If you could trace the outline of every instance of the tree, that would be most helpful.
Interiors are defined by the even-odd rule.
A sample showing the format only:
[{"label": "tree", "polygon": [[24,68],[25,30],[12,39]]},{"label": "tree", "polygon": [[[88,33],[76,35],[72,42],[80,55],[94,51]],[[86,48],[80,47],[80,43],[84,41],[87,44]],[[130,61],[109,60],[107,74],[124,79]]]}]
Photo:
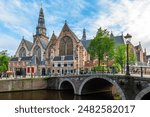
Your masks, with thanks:
[{"label": "tree", "polygon": [[[114,59],[116,64],[117,62],[121,67],[121,71],[123,74],[123,70],[126,64],[126,58],[127,60],[126,51],[126,45],[122,44],[123,45],[117,45],[116,47],[115,54],[114,58],[116,59]],[[133,52],[131,52],[131,48],[129,48],[129,64],[133,64],[136,60],[136,58]]]},{"label": "tree", "polygon": [[137,59],[134,53],[131,48],[131,46],[129,46],[129,63],[130,65],[135,64],[135,63]]},{"label": "tree", "polygon": [[122,44],[123,45],[117,45],[116,47],[115,54],[114,58],[116,59],[114,59],[116,64],[117,62],[121,67],[121,71],[123,74],[123,70],[126,63],[126,45]]},{"label": "tree", "polygon": [[0,54],[0,73],[7,71],[8,67],[8,63],[10,59],[11,58],[7,55],[7,51],[5,50],[3,51],[1,51]]},{"label": "tree", "polygon": [[108,31],[105,29],[104,30],[101,28],[99,28],[95,38],[91,40],[91,42],[88,48],[88,51],[91,56],[92,59],[98,59],[98,64],[100,67],[100,61],[103,60],[104,60],[104,59],[107,55],[108,59],[111,59],[113,57],[114,51],[114,39],[110,36]]}]

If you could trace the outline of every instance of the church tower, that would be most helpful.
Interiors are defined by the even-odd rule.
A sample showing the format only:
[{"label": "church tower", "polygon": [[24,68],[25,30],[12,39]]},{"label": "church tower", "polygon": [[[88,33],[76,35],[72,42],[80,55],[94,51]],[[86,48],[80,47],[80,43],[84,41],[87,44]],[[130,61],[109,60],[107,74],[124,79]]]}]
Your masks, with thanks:
[{"label": "church tower", "polygon": [[40,10],[39,14],[38,23],[36,29],[36,33],[34,36],[33,34],[34,42],[38,39],[45,41],[47,43],[48,43],[48,39],[49,39],[46,34],[46,29],[44,16],[44,12],[42,6],[42,4]]},{"label": "church tower", "polygon": [[38,20],[38,24],[36,28],[36,35],[41,35],[39,34],[46,36],[46,31],[45,22],[43,9],[41,6]]},{"label": "church tower", "polygon": [[84,27],[83,31],[82,40],[86,40],[86,29]]}]

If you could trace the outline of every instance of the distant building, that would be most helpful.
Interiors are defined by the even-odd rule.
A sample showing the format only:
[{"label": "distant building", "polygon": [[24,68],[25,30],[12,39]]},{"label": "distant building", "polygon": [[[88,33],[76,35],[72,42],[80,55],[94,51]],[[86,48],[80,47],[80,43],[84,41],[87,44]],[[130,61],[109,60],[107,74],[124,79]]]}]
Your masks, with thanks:
[{"label": "distant building", "polygon": [[[135,63],[133,64],[140,65],[147,65],[148,60],[147,59],[146,54],[147,56],[146,49],[144,50],[146,51],[143,51],[141,43],[139,41],[139,45],[135,46],[130,42],[129,45],[130,51],[129,49],[130,53],[133,53],[136,59]],[[123,35],[123,34],[120,36],[116,36],[114,37],[115,45],[126,44],[126,41]]]}]

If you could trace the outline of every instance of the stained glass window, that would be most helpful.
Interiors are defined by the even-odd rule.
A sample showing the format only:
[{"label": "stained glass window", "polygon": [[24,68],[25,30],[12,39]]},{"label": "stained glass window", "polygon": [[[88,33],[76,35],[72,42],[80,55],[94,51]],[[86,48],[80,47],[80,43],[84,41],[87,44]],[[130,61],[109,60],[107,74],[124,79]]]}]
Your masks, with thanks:
[{"label": "stained glass window", "polygon": [[59,50],[60,56],[69,55],[73,55],[73,43],[71,38],[67,36],[66,36],[62,38],[60,42]]}]

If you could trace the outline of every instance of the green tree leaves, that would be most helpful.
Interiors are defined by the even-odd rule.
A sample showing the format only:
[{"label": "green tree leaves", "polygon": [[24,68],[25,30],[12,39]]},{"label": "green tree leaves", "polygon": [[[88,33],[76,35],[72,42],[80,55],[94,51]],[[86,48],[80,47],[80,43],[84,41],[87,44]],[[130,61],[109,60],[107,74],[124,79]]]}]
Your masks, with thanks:
[{"label": "green tree leaves", "polygon": [[1,51],[0,54],[0,72],[4,72],[7,71],[8,67],[8,63],[10,59],[7,54],[7,53],[6,49],[5,51]]},{"label": "green tree leaves", "polygon": [[126,63],[126,45],[117,45],[115,52],[115,56],[114,57],[115,63],[117,63],[121,66],[121,70],[123,74],[123,69]]},{"label": "green tree leaves", "polygon": [[[126,60],[127,58],[126,53],[127,49],[126,45],[122,44],[123,45],[117,45],[115,51],[115,56],[114,57],[115,63],[119,64],[121,67],[121,71],[123,74],[123,70],[126,64]],[[132,49],[131,48],[129,45],[129,64],[134,64],[136,61],[136,55],[135,57],[134,52],[133,54],[130,50]]]},{"label": "green tree leaves", "polygon": [[90,53],[92,59],[98,59],[98,63],[99,61],[98,65],[100,66],[100,60],[104,60],[107,55],[108,59],[112,58],[114,54],[114,39],[110,36],[108,31],[105,29],[99,28],[98,30],[95,38],[91,40],[91,42],[88,48],[88,52]]}]

